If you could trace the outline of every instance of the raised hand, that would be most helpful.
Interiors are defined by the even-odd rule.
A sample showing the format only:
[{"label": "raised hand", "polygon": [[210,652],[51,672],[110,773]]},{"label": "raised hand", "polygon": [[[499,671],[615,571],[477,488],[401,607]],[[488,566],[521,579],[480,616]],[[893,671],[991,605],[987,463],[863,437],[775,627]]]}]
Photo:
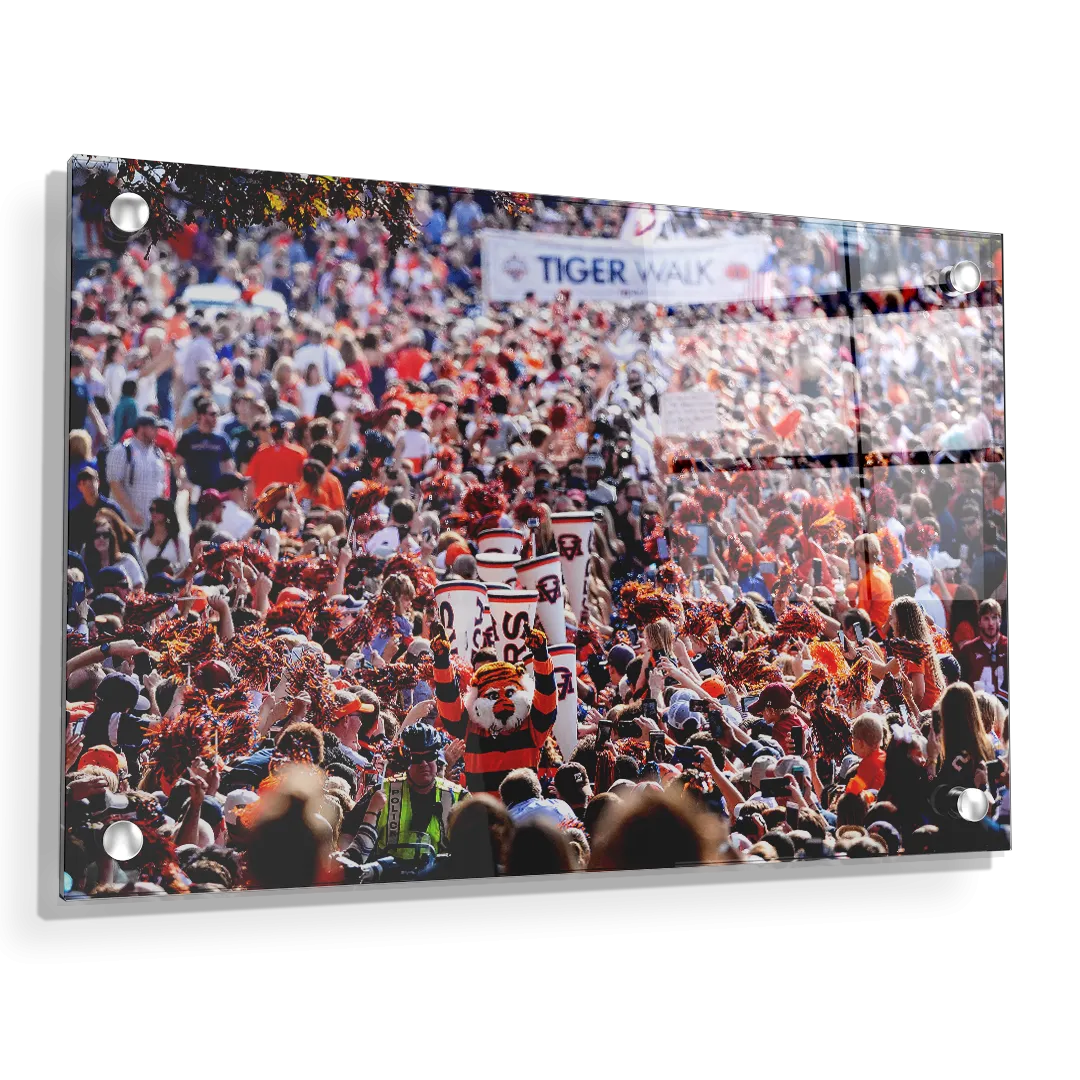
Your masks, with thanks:
[{"label": "raised hand", "polygon": [[78,761],[84,744],[84,739],[82,735],[74,733],[69,726],[65,741],[65,771],[70,771]]}]

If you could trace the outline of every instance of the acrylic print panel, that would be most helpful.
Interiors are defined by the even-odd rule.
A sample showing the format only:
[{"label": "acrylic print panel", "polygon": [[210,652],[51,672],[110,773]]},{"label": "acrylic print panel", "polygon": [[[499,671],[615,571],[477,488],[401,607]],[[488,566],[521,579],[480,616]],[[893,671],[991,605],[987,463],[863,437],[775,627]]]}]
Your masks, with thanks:
[{"label": "acrylic print panel", "polygon": [[71,257],[63,895],[78,898],[806,860],[862,858],[1008,848],[1010,812],[1002,265],[999,235],[121,160],[72,159]]}]

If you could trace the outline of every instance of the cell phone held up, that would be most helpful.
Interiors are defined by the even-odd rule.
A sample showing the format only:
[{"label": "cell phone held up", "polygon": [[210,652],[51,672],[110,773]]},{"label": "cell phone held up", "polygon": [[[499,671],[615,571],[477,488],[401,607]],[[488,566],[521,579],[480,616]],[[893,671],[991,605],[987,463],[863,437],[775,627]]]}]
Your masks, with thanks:
[{"label": "cell phone held up", "polygon": [[672,759],[674,763],[684,768],[699,764],[701,752],[700,748],[694,746],[678,745],[672,748]]},{"label": "cell phone held up", "polygon": [[791,728],[790,734],[794,756],[803,757],[805,753],[805,730],[802,726],[796,725]]},{"label": "cell phone held up", "polygon": [[651,761],[666,761],[666,745],[664,733],[661,731],[649,731],[649,745],[648,756]]},{"label": "cell phone held up", "polygon": [[790,796],[791,790],[788,778],[784,776],[782,777],[767,777],[762,780],[760,786],[760,794],[764,797],[778,798],[781,799]]}]

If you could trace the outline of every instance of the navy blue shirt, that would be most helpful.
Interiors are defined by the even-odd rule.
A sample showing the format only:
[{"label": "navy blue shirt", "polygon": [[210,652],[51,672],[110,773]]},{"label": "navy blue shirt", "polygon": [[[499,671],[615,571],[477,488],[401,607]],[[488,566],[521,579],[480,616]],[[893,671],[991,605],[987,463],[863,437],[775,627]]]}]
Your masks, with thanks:
[{"label": "navy blue shirt", "polygon": [[184,459],[188,477],[192,483],[202,488],[215,487],[222,474],[222,464],[232,458],[232,451],[228,439],[216,433],[204,434],[194,427],[183,435],[177,445],[177,454]]},{"label": "navy blue shirt", "polygon": [[748,593],[752,592],[761,595],[770,605],[772,601],[771,594],[763,578],[759,572],[751,576],[745,575],[740,578],[739,585],[743,593]]},{"label": "navy blue shirt", "polygon": [[937,517],[939,528],[939,547],[954,557],[958,555],[960,539],[956,522],[950,511],[946,508]]},{"label": "navy blue shirt", "polygon": [[69,412],[69,419],[68,430],[85,429],[89,406],[90,397],[88,388],[84,379],[77,380],[70,380]]},{"label": "navy blue shirt", "polygon": [[99,495],[97,503],[92,507],[87,504],[77,489],[78,504],[68,514],[68,547],[77,551],[92,541],[95,530],[95,518],[99,510],[105,509],[114,512],[121,520],[125,520],[124,514],[118,504],[108,498]]}]

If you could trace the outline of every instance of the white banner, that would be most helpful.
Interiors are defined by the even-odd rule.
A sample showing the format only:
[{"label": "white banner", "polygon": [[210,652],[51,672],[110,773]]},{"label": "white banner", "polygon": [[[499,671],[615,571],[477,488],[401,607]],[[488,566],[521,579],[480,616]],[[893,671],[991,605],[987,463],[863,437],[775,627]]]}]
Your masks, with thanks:
[{"label": "white banner", "polygon": [[485,301],[522,301],[531,292],[539,301],[548,301],[567,290],[575,301],[605,301],[621,304],[652,302],[667,304],[727,304],[753,299],[760,286],[759,273],[771,249],[770,237],[758,234],[706,239],[672,239],[658,244],[589,237],[575,237],[503,230],[485,230],[482,234],[482,280]]},{"label": "white banner", "polygon": [[536,590],[499,590],[490,591],[488,599],[496,633],[495,649],[499,659],[512,663],[522,662],[528,651],[525,639],[534,622],[538,598]]},{"label": "white banner", "polygon": [[475,644],[474,630],[483,625],[485,606],[487,602],[487,590],[484,584],[476,581],[454,580],[436,585],[434,591],[436,610],[439,618],[446,630],[450,641],[461,658],[470,664]]},{"label": "white banner", "polygon": [[718,412],[718,394],[704,390],[666,391],[659,395],[661,430],[663,435],[690,436],[720,431]]},{"label": "white banner", "polygon": [[568,760],[578,741],[578,722],[577,667],[576,646],[572,644],[560,644],[549,647],[549,655],[553,662],[557,694],[557,716],[554,726],[553,733],[563,758]]},{"label": "white banner", "polygon": [[563,578],[569,595],[570,606],[576,619],[580,620],[586,593],[586,575],[590,554],[590,542],[594,525],[593,512],[564,512],[551,515],[552,528],[561,562]]},{"label": "white banner", "polygon": [[488,584],[510,584],[516,582],[518,555],[514,553],[491,551],[480,551],[476,557],[477,569],[479,579]]},{"label": "white banner", "polygon": [[552,552],[518,563],[518,583],[521,588],[535,590],[539,595],[536,610],[540,623],[548,638],[549,645],[562,644],[567,641],[561,560],[559,552]]},{"label": "white banner", "polygon": [[525,536],[515,530],[507,529],[494,529],[481,532],[477,538],[478,552],[495,552],[512,553],[519,556],[524,545]]}]

